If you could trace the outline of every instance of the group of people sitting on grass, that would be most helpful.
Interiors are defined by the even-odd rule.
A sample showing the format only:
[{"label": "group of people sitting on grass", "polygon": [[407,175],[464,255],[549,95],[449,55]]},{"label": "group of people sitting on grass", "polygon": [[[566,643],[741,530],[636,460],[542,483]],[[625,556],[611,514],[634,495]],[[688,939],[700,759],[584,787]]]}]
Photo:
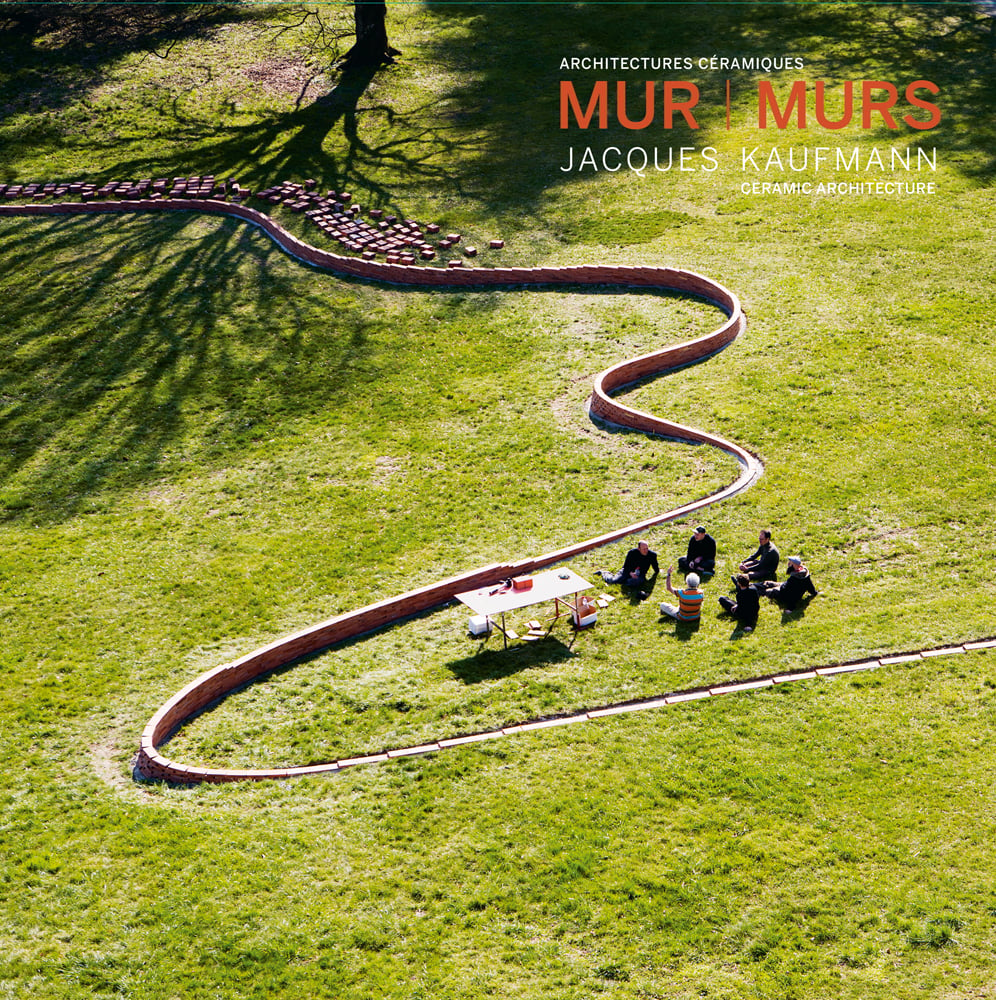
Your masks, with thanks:
[{"label": "group of people sitting on grass", "polygon": [[[734,618],[745,632],[751,632],[757,624],[761,596],[770,597],[787,611],[795,611],[802,601],[818,594],[808,569],[798,554],[788,557],[786,579],[779,584],[776,579],[780,556],[768,528],[759,532],[758,549],[739,564],[738,572],[731,577],[735,589],[733,597],[721,596],[717,599],[722,609]],[[661,613],[680,622],[697,622],[700,618],[705,595],[701,587],[702,579],[715,573],[717,546],[703,525],[698,525],[689,541],[686,555],[678,559],[678,568],[685,576],[684,584],[676,588],[672,583],[673,567],[667,567],[664,587],[677,599],[677,604],[661,603]],[[657,557],[646,540],[640,540],[635,548],[628,552],[622,569],[614,574],[597,571],[606,583],[623,585],[638,591],[641,598],[648,597],[648,580],[660,573]]]}]

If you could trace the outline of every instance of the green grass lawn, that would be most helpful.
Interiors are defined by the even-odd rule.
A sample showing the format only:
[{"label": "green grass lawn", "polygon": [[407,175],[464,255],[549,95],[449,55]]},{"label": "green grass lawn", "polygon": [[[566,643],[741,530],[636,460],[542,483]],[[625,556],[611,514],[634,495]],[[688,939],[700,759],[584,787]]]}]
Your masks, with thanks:
[{"label": "green grass lawn", "polygon": [[[678,505],[731,481],[733,461],[710,450],[597,429],[583,412],[593,374],[613,362],[713,330],[719,310],[681,297],[602,291],[417,292],[343,280],[299,266],[257,232],[228,219],[176,216],[0,220],[0,665],[7,681],[0,690],[0,997],[575,998],[989,996],[995,938],[992,733],[996,657],[975,653],[615,718],[296,783],[181,789],[133,783],[129,768],[143,725],[164,700],[203,671],[331,615],[500,559],[525,558]],[[503,652],[465,637],[466,610],[450,606],[286,669],[202,714],[167,744],[170,757],[207,765],[261,767],[326,760],[680,688],[989,636],[994,629],[993,414],[994,131],[991,21],[930,5],[442,5],[391,7],[391,39],[404,55],[360,92],[314,103],[335,84],[307,22],[280,5],[180,12],[163,35],[126,16],[78,33],[69,19],[33,37],[8,28],[0,44],[0,181],[218,173],[257,187],[307,176],[375,205],[509,244],[489,263],[663,263],[707,273],[742,296],[748,331],[712,361],[634,389],[633,403],[735,440],[762,457],[766,473],[750,491],[703,514],[722,556],[701,628],[688,638],[657,618],[660,584],[647,604],[615,600],[593,631]],[[935,131],[779,133],[781,146],[937,147],[936,195],[913,198],[742,195],[739,149],[776,142],[749,123],[752,75],[740,73],[729,131],[715,74],[693,72],[703,91],[702,130],[569,136],[556,128],[562,56],[630,52],[641,54],[803,54],[807,66],[772,78],[935,80],[944,117]],[[764,607],[758,631],[738,640],[714,601],[764,525],[784,553],[802,552],[822,594],[799,616]],[[569,145],[713,147],[721,165],[714,173],[561,173]],[[688,523],[650,534],[665,566],[684,552]],[[572,562],[580,574],[621,565],[625,542]]]}]

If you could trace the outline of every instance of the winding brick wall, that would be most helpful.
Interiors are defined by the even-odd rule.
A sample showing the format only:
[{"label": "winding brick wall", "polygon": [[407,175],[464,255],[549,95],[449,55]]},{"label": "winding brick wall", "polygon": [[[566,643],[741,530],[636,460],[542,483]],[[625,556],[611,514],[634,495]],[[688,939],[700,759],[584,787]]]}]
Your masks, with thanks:
[{"label": "winding brick wall", "polygon": [[203,708],[249,682],[296,659],[451,601],[456,593],[486,586],[511,576],[528,574],[668,521],[678,519],[748,488],[762,472],[761,462],[746,450],[720,437],[624,406],[614,395],[630,384],[704,360],[729,345],[744,328],[745,319],[737,296],[717,282],[696,273],[664,267],[615,265],[589,265],[558,267],[435,268],[364,260],[332,253],[299,240],[265,214],[240,204],[210,199],[172,198],[167,200],[0,204],[0,215],[57,216],[133,212],[193,211],[231,216],[261,228],[289,255],[321,270],[382,282],[418,287],[575,286],[639,287],[673,291],[705,298],[721,307],[728,317],[719,328],[705,336],[622,362],[596,375],[588,409],[593,417],[623,428],[714,446],[738,460],[741,474],[724,489],[649,518],[531,559],[486,566],[337,616],[279,640],[201,675],[173,696],[156,712],[143,731],[136,763],[136,772],[149,779],[179,782],[257,780],[336,771],[348,763],[362,763],[368,757],[304,767],[263,770],[212,769],[189,766],[170,760],[158,750],[172,732]]}]

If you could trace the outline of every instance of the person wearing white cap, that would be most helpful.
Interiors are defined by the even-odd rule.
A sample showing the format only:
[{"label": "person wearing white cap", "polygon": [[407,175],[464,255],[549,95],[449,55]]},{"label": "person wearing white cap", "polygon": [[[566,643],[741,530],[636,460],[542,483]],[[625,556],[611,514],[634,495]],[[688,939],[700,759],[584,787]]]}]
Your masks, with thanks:
[{"label": "person wearing white cap", "polygon": [[815,596],[818,592],[811,578],[809,570],[803,563],[801,556],[793,555],[788,558],[787,571],[788,575],[785,581],[780,584],[768,582],[755,585],[760,592],[775,600],[784,608],[789,611],[795,610],[806,595]]}]

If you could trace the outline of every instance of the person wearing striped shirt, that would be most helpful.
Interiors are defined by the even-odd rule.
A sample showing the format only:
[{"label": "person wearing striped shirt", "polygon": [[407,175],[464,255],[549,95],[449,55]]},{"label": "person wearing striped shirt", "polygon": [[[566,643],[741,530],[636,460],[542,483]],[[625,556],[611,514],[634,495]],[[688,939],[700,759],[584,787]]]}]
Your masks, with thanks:
[{"label": "person wearing striped shirt", "polygon": [[687,574],[683,588],[675,589],[672,585],[671,580],[673,567],[668,567],[665,582],[666,589],[678,599],[678,606],[668,603],[661,603],[660,612],[680,622],[695,622],[699,621],[705,593],[700,589],[700,577],[694,573]]}]

